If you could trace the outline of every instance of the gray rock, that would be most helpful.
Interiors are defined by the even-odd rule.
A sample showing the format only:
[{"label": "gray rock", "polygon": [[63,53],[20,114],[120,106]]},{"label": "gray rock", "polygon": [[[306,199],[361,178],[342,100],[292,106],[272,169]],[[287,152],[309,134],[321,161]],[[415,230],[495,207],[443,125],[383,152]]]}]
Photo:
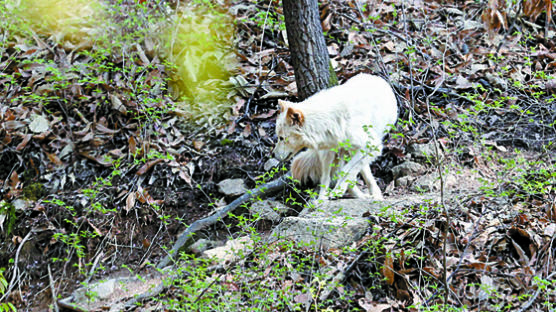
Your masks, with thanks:
[{"label": "gray rock", "polygon": [[[411,186],[411,190],[419,192],[439,191],[441,186],[439,176],[435,173],[436,174],[425,175],[418,178]],[[453,186],[457,183],[456,178],[452,175],[444,175],[443,177],[445,184],[445,188],[449,188]]]},{"label": "gray rock", "polygon": [[325,201],[312,208],[306,208],[296,217],[286,217],[273,231],[269,238],[270,241],[285,239],[290,239],[297,242],[325,248],[336,248],[349,245],[362,237],[366,232],[369,226],[366,216],[371,215],[388,216],[392,214],[399,214],[403,209],[420,204],[427,201],[438,201],[438,196],[429,196],[415,195],[397,199],[392,198],[379,201],[374,201],[370,199],[346,199]]},{"label": "gray rock", "polygon": [[163,275],[157,273],[144,276],[140,279],[134,276],[126,276],[109,278],[100,281],[92,282],[85,287],[78,288],[68,297],[59,300],[60,303],[66,306],[72,306],[75,311],[104,311],[110,308],[109,311],[123,311],[123,301],[128,298],[132,298],[137,295],[153,290],[156,286],[161,284],[163,279]]},{"label": "gray rock", "polygon": [[299,217],[308,218],[339,217],[361,217],[370,212],[372,213],[378,211],[383,207],[386,206],[385,201],[374,201],[370,199],[360,198],[354,198],[352,199],[346,199],[325,201],[313,208],[305,208],[299,215]]},{"label": "gray rock", "polygon": [[551,79],[553,80],[548,80],[545,85],[545,87],[546,91],[550,94],[556,94],[556,79]]},{"label": "gray rock", "polygon": [[[431,160],[431,161],[436,160],[434,142],[428,142],[430,143],[422,144],[413,144],[409,146],[407,150],[412,156],[412,157],[421,162]],[[440,149],[440,145],[439,147],[439,151],[441,160],[443,157],[442,152]]]},{"label": "gray rock", "polygon": [[28,126],[31,131],[35,133],[41,133],[45,132],[50,129],[50,125],[48,120],[42,115],[38,115],[34,114],[31,117],[31,122]]},{"label": "gray rock", "polygon": [[17,199],[12,202],[12,203],[15,209],[18,210],[25,210],[30,207],[31,203],[29,201],[20,199]]},{"label": "gray rock", "polygon": [[245,193],[247,189],[246,188],[243,180],[241,179],[227,179],[222,181],[217,184],[219,192],[227,196],[237,196],[241,195]]},{"label": "gray rock", "polygon": [[392,168],[392,171],[394,178],[398,178],[408,176],[412,176],[420,174],[424,172],[426,168],[422,165],[418,163],[410,161],[407,161],[403,163]]},{"label": "gray rock", "polygon": [[189,250],[193,253],[197,255],[203,254],[202,253],[207,250],[214,248],[221,244],[218,244],[220,243],[211,240],[205,239],[199,239],[190,246],[189,245]]},{"label": "gray rock", "polygon": [[281,162],[274,158],[271,158],[267,160],[264,165],[264,170],[266,171],[270,171],[270,169],[271,169],[279,164]]},{"label": "gray rock", "polygon": [[415,177],[411,176],[404,176],[395,180],[395,185],[399,187],[406,187],[410,185],[415,179]]},{"label": "gray rock", "polygon": [[289,208],[280,202],[273,200],[266,200],[262,201],[257,201],[251,205],[251,212],[258,213],[261,218],[271,221],[276,222],[281,219],[281,215],[287,212]]},{"label": "gray rock", "polygon": [[495,75],[491,73],[487,73],[485,76],[486,80],[491,84],[496,87],[502,90],[506,90],[508,87],[508,81],[504,79],[499,76]]},{"label": "gray rock", "polygon": [[225,246],[222,246],[207,250],[202,253],[204,257],[211,258],[219,262],[233,262],[240,259],[253,249],[254,243],[249,236],[244,236],[236,239],[230,240],[226,242]]},{"label": "gray rock", "polygon": [[350,244],[360,239],[365,233],[369,225],[366,218],[359,217],[355,218],[341,217],[303,218],[304,217],[287,217],[275,228],[270,237],[271,241],[279,239],[288,239],[300,243],[319,248],[339,248]]},{"label": "gray rock", "polygon": [[75,291],[73,295],[75,302],[81,303],[85,303],[92,300],[101,300],[109,298],[114,292],[116,288],[117,283],[118,279],[108,279],[108,280],[95,283],[86,288],[80,288]]}]

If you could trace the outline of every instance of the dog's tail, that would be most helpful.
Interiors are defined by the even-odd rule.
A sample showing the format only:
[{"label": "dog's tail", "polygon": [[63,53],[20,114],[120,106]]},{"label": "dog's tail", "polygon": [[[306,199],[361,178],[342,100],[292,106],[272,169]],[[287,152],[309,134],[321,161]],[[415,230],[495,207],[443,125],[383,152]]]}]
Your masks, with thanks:
[{"label": "dog's tail", "polygon": [[321,171],[320,170],[320,163],[318,157],[318,151],[310,149],[300,153],[293,159],[291,167],[292,177],[297,180],[301,182],[301,184],[306,184],[312,182],[318,182],[320,178]]}]

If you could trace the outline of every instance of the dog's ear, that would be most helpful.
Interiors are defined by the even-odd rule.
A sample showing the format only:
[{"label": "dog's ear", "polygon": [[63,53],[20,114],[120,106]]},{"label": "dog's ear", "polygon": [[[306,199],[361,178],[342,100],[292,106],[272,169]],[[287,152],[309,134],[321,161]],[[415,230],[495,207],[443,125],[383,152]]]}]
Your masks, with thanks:
[{"label": "dog's ear", "polygon": [[279,99],[278,101],[280,113],[282,113],[287,109],[288,105],[289,102],[282,100]]},{"label": "dog's ear", "polygon": [[288,107],[286,118],[292,126],[293,125],[302,126],[304,123],[304,116],[302,111],[298,109],[292,107]]}]

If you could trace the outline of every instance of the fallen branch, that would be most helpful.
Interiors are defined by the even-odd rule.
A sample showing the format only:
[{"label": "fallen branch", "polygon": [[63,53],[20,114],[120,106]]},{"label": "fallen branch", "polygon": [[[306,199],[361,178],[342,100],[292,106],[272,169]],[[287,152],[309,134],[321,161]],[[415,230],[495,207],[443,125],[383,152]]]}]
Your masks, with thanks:
[{"label": "fallen branch", "polygon": [[[254,198],[258,197],[265,198],[283,189],[287,185],[286,178],[291,175],[289,172],[287,174],[279,178],[247,192],[222,209],[221,209],[214,214],[206,218],[195,221],[180,235],[167,256],[158,263],[157,268],[161,269],[166,267],[172,260],[172,255],[175,255],[188,241],[197,232],[219,221],[244,203]],[[156,296],[168,287],[164,285],[164,282],[162,282],[149,291],[134,297],[123,304],[123,307],[129,308],[141,301]],[[169,275],[170,279],[178,277],[180,275]]]},{"label": "fallen branch", "polygon": [[248,191],[244,194],[225,207],[219,210],[214,214],[206,218],[195,221],[180,235],[166,257],[165,257],[158,263],[157,268],[161,269],[167,266],[173,260],[172,256],[177,254],[179,250],[183,247],[194,234],[226,217],[229,213],[233,211],[244,203],[254,198],[261,197],[267,197],[283,189],[286,185],[286,177],[290,175],[290,173],[270,182]]}]

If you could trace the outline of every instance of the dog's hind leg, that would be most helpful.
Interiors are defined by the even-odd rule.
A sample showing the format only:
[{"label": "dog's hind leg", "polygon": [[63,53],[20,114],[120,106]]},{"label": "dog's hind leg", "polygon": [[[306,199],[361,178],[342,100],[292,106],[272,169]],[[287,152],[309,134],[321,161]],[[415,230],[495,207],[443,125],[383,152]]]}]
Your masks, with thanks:
[{"label": "dog's hind leg", "polygon": [[366,163],[362,163],[367,159],[360,153],[356,153],[347,163],[338,170],[342,175],[338,180],[335,188],[333,192],[336,196],[341,196],[348,190],[349,193],[358,198],[362,198],[367,197],[364,193],[360,191],[356,184],[357,182],[357,175],[361,170],[362,166]]},{"label": "dog's hind leg", "polygon": [[361,171],[364,180],[369,188],[369,192],[372,198],[375,199],[380,200],[384,199],[382,195],[381,191],[372,173],[368,164],[364,164]]}]

